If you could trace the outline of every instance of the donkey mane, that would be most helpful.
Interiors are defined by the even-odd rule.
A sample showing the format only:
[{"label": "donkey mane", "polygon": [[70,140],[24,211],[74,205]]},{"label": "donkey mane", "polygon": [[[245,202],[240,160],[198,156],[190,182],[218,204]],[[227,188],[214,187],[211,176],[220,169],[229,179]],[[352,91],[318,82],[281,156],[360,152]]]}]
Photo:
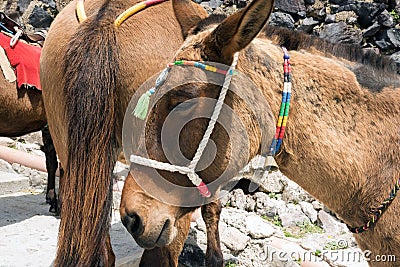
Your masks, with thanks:
[{"label": "donkey mane", "polygon": [[[327,56],[332,56],[344,59],[358,64],[351,65],[345,63],[345,66],[354,73],[359,83],[374,92],[379,92],[385,87],[389,86],[400,87],[400,81],[398,73],[400,70],[392,60],[387,56],[380,55],[371,50],[366,50],[357,45],[351,44],[335,44],[315,36],[299,31],[295,31],[282,27],[266,25],[262,31],[261,36],[270,39],[279,46],[284,46],[289,50],[306,50],[315,49]],[[221,14],[213,14],[208,17],[198,23],[198,24],[191,32],[191,34],[196,34],[207,29],[209,26],[221,23],[228,16]]]},{"label": "donkey mane", "polygon": [[357,78],[358,82],[362,85],[376,92],[381,90],[387,86],[392,86],[396,87],[400,86],[399,74],[395,73],[400,71],[396,66],[395,62],[393,61],[387,56],[377,54],[371,50],[366,50],[357,45],[349,44],[335,44],[316,36],[310,35],[300,31],[294,31],[281,27],[269,26],[267,25],[263,30],[262,34],[267,38],[272,39],[277,45],[284,46],[289,50],[299,50],[303,49],[307,51],[313,48],[321,52],[326,56],[332,56],[337,57],[360,64],[351,65],[345,64],[345,66],[353,72]]}]

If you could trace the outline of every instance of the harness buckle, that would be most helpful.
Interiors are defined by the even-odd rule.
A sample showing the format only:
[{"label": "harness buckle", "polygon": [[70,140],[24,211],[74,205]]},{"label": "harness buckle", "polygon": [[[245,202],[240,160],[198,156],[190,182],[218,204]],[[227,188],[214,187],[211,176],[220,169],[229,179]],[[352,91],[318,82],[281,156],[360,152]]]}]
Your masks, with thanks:
[{"label": "harness buckle", "polygon": [[12,48],[14,47],[21,36],[23,32],[22,30],[16,27],[13,28],[16,30],[16,34],[14,35],[10,41],[10,47]]},{"label": "harness buckle", "polygon": [[268,171],[269,173],[274,172],[280,169],[279,168],[279,167],[274,158],[274,157],[269,155],[268,157],[267,155],[264,166],[264,170]]}]

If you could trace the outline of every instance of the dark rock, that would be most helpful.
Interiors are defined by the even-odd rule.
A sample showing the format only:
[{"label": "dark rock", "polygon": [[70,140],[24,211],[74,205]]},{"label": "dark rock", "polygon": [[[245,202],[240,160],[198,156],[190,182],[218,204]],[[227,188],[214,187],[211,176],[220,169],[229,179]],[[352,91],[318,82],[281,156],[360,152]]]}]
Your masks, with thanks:
[{"label": "dark rock", "polygon": [[331,5],[329,8],[330,12],[328,13],[332,14],[335,14],[342,10],[342,7],[338,5]]},{"label": "dark rock", "polygon": [[247,3],[245,0],[238,0],[236,4],[237,8],[242,8],[246,7]]},{"label": "dark rock", "polygon": [[394,61],[397,67],[397,73],[399,73],[400,75],[400,51],[398,52],[397,52],[391,55],[390,58],[393,62]]},{"label": "dark rock", "polygon": [[276,12],[272,14],[269,20],[269,24],[274,26],[278,26],[285,27],[290,29],[294,29],[295,27],[294,25],[294,21],[293,17],[289,14],[281,12]]},{"label": "dark rock", "polygon": [[400,51],[398,52],[393,53],[390,57],[391,59],[392,60],[394,61],[398,64],[400,64]]},{"label": "dark rock", "polygon": [[388,10],[392,10],[396,8],[396,6],[400,6],[400,0],[388,0]]},{"label": "dark rock", "polygon": [[390,45],[385,39],[379,39],[381,40],[376,40],[375,43],[380,49],[385,50],[389,49]]},{"label": "dark rock", "polygon": [[48,28],[53,20],[49,13],[46,12],[43,8],[36,6],[35,7],[32,13],[29,17],[29,19],[28,21],[33,27],[38,28]]},{"label": "dark rock", "polygon": [[234,0],[224,0],[223,4],[226,6],[232,6],[234,4]]},{"label": "dark rock", "polygon": [[184,265],[185,266],[204,266],[205,264],[204,260],[205,258],[205,254],[201,248],[196,244],[192,242],[191,243],[187,242],[185,242],[183,249],[179,257],[179,263]]},{"label": "dark rock", "polygon": [[385,8],[385,4],[374,3],[362,2],[358,2],[354,11],[358,16],[358,23],[359,23],[361,27],[366,28],[370,26],[373,22],[376,16],[382,12]]},{"label": "dark rock", "polygon": [[326,15],[326,9],[324,8],[320,10],[319,10],[317,14],[318,14],[318,17],[322,18],[323,21],[323,19]]},{"label": "dark rock", "polygon": [[379,31],[381,27],[379,23],[377,22],[373,22],[375,23],[371,25],[371,26],[364,30],[363,35],[365,37],[369,37],[373,36]]},{"label": "dark rock", "polygon": [[308,5],[313,5],[315,2],[315,0],[305,0],[305,4]]},{"label": "dark rock", "polygon": [[386,33],[391,43],[396,47],[400,47],[400,29],[388,29]]},{"label": "dark rock", "polygon": [[345,5],[349,3],[349,1],[347,0],[329,0],[330,3],[338,5]]},{"label": "dark rock", "polygon": [[324,7],[317,9],[314,8],[314,6],[308,6],[307,5],[306,10],[307,17],[312,17],[316,20],[323,21],[325,16],[326,16],[326,8]]},{"label": "dark rock", "polygon": [[315,26],[319,24],[320,23],[312,18],[305,18],[302,23],[299,27],[298,29],[303,31],[309,33],[312,31]]},{"label": "dark rock", "polygon": [[380,14],[378,15],[377,19],[380,25],[387,27],[393,27],[394,25],[394,21],[393,16],[389,14],[390,13],[386,10],[385,10]]},{"label": "dark rock", "polygon": [[42,2],[46,4],[50,7],[55,9],[56,8],[56,4],[54,0],[41,0]]},{"label": "dark rock", "polygon": [[19,0],[18,3],[18,9],[21,14],[23,14],[25,12],[29,5],[31,1],[32,0]]},{"label": "dark rock", "polygon": [[281,0],[275,2],[275,8],[276,8],[282,11],[292,14],[296,14],[302,11],[305,11],[305,4],[304,0]]},{"label": "dark rock", "polygon": [[360,44],[362,40],[362,34],[360,29],[351,27],[351,26],[346,25],[347,24],[343,22],[335,23],[325,25],[321,31],[320,33],[320,37],[325,39],[333,43],[356,44]]},{"label": "dark rock", "polygon": [[354,11],[354,13],[357,8],[357,5],[354,3],[350,3],[343,6],[341,6],[338,8],[338,12],[347,11]]},{"label": "dark rock", "polygon": [[297,16],[300,18],[306,18],[307,14],[305,11],[301,11],[297,13]]}]

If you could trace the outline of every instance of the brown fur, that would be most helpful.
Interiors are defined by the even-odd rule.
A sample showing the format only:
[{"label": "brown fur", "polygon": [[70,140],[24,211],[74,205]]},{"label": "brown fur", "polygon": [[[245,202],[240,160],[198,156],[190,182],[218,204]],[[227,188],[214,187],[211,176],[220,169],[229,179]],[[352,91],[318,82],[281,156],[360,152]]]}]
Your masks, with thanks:
[{"label": "brown fur", "polygon": [[[291,110],[282,149],[276,157],[282,172],[324,203],[350,226],[362,226],[368,219],[370,209],[380,204],[388,195],[395,182],[400,177],[400,90],[392,85],[399,84],[400,78],[394,74],[379,72],[384,66],[378,67],[380,60],[366,64],[367,75],[379,77],[390,76],[389,80],[381,79],[380,90],[374,90],[358,82],[354,68],[361,65],[350,60],[353,48],[349,48],[340,55],[329,51],[319,51],[327,46],[314,46],[306,42],[290,51],[293,74],[293,89]],[[268,103],[273,114],[278,114],[281,98],[283,74],[282,65],[282,50],[274,42],[294,42],[278,29],[272,37],[264,35],[254,39],[240,54],[238,69],[245,74],[256,84]],[[268,9],[272,1],[255,0],[249,7],[242,11],[240,19],[235,15],[227,19],[213,31],[209,29],[189,37],[176,55],[176,59],[191,60],[210,60],[230,64],[233,52],[245,47],[236,46],[248,37],[237,29],[236,23],[246,22],[246,13],[255,16],[268,16]],[[397,197],[374,227],[366,232],[355,236],[362,250],[372,250],[371,259],[377,255],[400,255],[400,242],[399,219],[400,201]],[[164,118],[174,105],[188,99],[181,96],[200,97],[205,96],[215,98],[219,92],[213,87],[191,85],[173,89],[178,97],[165,99],[150,116],[151,125],[147,124],[147,136],[150,141],[146,140],[149,156],[160,161],[165,159],[156,138],[151,135],[157,135]],[[229,138],[240,133],[233,130],[227,139],[225,132],[216,127],[211,137],[219,150],[213,163],[198,174],[208,182],[224,170],[228,161],[236,163],[238,168],[243,166],[248,159],[243,157],[240,153],[231,155]],[[187,124],[180,134],[180,150],[190,158],[202,137],[207,122],[202,119],[196,119]],[[250,156],[254,155],[272,140],[275,124],[272,120],[263,125],[268,131],[261,129],[251,120],[244,120],[248,129],[259,129],[248,132],[251,147]],[[137,207],[135,203],[128,200],[132,197],[125,189],[140,191],[130,178],[125,185],[121,208],[134,212]],[[237,115],[249,114],[248,108],[233,95],[228,93],[225,103],[232,107]],[[164,178],[176,183],[186,176],[163,174]],[[392,262],[372,262],[371,266],[399,266]],[[154,200],[143,194],[141,199],[149,205],[155,205]],[[254,5],[263,5],[266,9],[261,8],[254,13]],[[158,215],[172,217],[178,212],[174,209],[173,213]],[[261,137],[266,135],[269,142],[264,144]],[[254,28],[261,30],[263,23],[258,23]],[[372,58],[363,57],[364,63]],[[229,39],[240,40],[232,44]],[[217,40],[229,40],[223,44]],[[306,40],[305,36],[293,35]],[[340,58],[346,54],[350,57]]]},{"label": "brown fur", "polygon": [[16,83],[11,83],[4,79],[4,77],[0,77],[0,135],[5,136],[14,137],[37,131],[44,127],[46,123],[46,118],[41,91],[33,89],[27,89],[24,87],[17,89]]},{"label": "brown fur", "polygon": [[44,145],[43,147],[46,157],[46,167],[48,175],[46,199],[51,206],[49,211],[57,213],[57,199],[55,191],[55,175],[58,165],[56,153],[52,144],[52,140],[50,135],[44,127],[47,122],[42,96],[42,92],[33,88],[29,88],[25,86],[18,88],[16,82],[11,83],[4,78],[3,74],[0,74],[0,136],[15,137],[42,130],[43,141]]},{"label": "brown fur", "polygon": [[[137,87],[171,60],[174,52],[183,41],[182,30],[190,28],[189,22],[184,21],[179,24],[175,17],[171,2],[160,4],[139,12],[127,20],[117,30],[113,25],[113,20],[122,12],[139,1],[85,1],[85,8],[88,20],[79,25],[75,16],[75,2],[65,7],[52,24],[43,50],[41,64],[41,74],[52,72],[49,76],[42,75],[44,97],[50,128],[60,160],[66,172],[61,187],[62,209],[57,256],[55,266],[114,266],[114,256],[109,241],[109,220],[112,196],[111,179],[111,172],[116,159],[116,151],[121,142],[122,123],[126,108]],[[184,242],[177,237],[165,250],[177,260],[176,251],[180,251]],[[206,12],[197,7],[187,11],[200,19],[205,17]]]}]

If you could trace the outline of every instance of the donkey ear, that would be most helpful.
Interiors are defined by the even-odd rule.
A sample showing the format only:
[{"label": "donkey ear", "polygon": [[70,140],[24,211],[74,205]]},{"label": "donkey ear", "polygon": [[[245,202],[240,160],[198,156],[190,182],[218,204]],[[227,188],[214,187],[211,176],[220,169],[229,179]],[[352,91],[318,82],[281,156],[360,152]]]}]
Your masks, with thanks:
[{"label": "donkey ear", "polygon": [[235,52],[239,51],[248,45],[257,35],[266,23],[272,11],[274,0],[253,0],[246,8],[228,17],[209,35],[205,41],[205,45],[220,57],[225,61],[230,61],[230,60]]},{"label": "donkey ear", "polygon": [[204,8],[190,0],[172,0],[172,3],[175,15],[178,21],[181,26],[182,32],[183,37],[186,38],[191,28],[195,27],[202,19],[208,17],[208,13],[206,12]]}]

